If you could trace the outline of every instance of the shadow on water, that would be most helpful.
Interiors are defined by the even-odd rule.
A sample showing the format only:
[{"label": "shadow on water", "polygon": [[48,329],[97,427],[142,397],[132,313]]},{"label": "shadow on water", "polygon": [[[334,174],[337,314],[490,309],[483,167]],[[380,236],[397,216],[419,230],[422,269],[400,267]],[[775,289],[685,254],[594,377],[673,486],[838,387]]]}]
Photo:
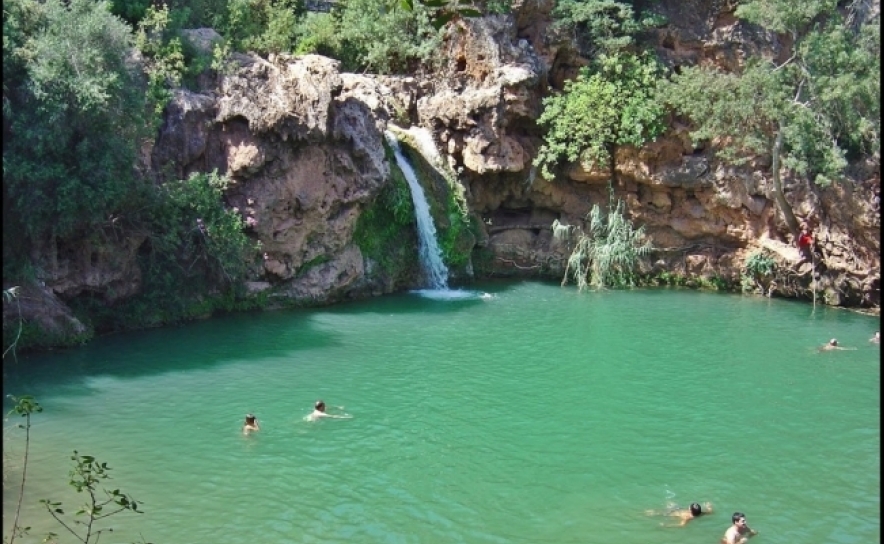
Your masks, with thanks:
[{"label": "shadow on water", "polygon": [[[82,385],[87,377],[102,375],[118,378],[133,378],[172,372],[199,370],[221,365],[247,357],[252,365],[266,359],[286,357],[297,351],[341,345],[340,334],[316,324],[313,319],[314,311],[290,309],[257,313],[218,316],[206,321],[191,322],[183,325],[110,335],[98,338],[85,346],[59,352],[19,355],[17,362],[9,356],[3,362],[3,377],[4,407],[9,403],[6,395],[28,394],[36,383],[48,388]],[[127,361],[119,361],[119,352],[126,352]]]},{"label": "shadow on water", "polygon": [[[262,360],[284,358],[296,351],[341,346],[343,335],[318,322],[316,317],[324,314],[355,315],[370,313],[426,313],[441,314],[459,312],[474,305],[483,303],[515,287],[511,282],[483,282],[480,286],[470,285],[470,289],[456,288],[448,291],[460,294],[445,300],[423,296],[417,293],[401,293],[323,308],[282,310],[219,316],[207,320],[172,326],[100,337],[82,347],[58,352],[27,354],[14,359],[10,357],[3,361],[3,404],[6,411],[12,406],[6,395],[32,394],[37,386],[50,390],[63,388],[71,394],[88,395],[87,379],[100,375],[116,378],[135,378],[173,372],[201,370],[248,358],[249,364],[259,365]],[[119,354],[126,353],[127,361],[120,361]]]}]

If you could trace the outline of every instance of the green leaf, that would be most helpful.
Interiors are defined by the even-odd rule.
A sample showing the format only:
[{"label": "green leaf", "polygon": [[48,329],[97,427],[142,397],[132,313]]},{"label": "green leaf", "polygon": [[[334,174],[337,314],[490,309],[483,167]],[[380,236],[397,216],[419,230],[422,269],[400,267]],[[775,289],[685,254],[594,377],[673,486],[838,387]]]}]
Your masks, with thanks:
[{"label": "green leaf", "polygon": [[454,18],[455,14],[451,13],[441,13],[432,21],[432,25],[435,29],[439,30],[446,24]]}]

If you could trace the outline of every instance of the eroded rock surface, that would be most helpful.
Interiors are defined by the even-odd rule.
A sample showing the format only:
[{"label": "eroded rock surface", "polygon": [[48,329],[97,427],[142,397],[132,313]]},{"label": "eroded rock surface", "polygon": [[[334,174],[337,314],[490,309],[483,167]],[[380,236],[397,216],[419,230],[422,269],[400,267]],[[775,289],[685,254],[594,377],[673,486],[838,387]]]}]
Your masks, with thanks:
[{"label": "eroded rock surface", "polygon": [[[445,45],[446,66],[431,77],[386,77],[340,73],[338,62],[319,56],[257,58],[238,54],[236,70],[201,92],[179,91],[168,108],[158,139],[145,149],[157,181],[216,169],[234,179],[226,200],[242,214],[254,239],[261,242],[264,255],[247,285],[254,292],[271,289],[275,296],[309,304],[327,303],[358,296],[375,295],[407,287],[376,275],[378,264],[367,261],[352,240],[356,220],[388,181],[389,167],[384,157],[383,132],[388,123],[423,126],[433,134],[440,155],[461,184],[470,209],[484,229],[475,243],[491,256],[486,273],[497,275],[561,277],[570,246],[552,236],[551,222],[580,227],[593,204],[607,206],[609,181],[637,225],[643,225],[657,249],[645,264],[645,270],[738,281],[747,255],[763,250],[776,259],[788,281],[758,287],[781,295],[811,299],[813,288],[825,303],[878,308],[880,283],[880,166],[878,161],[853,167],[852,181],[822,189],[802,179],[785,177],[786,193],[798,216],[812,223],[825,262],[800,265],[790,235],[770,195],[769,158],[759,157],[740,169],[722,164],[712,148],[695,148],[688,135],[690,128],[675,122],[661,138],[638,149],[623,147],[616,152],[615,172],[570,165],[554,180],[546,180],[530,166],[543,139],[536,124],[543,96],[575,73],[582,60],[549,26],[552,1],[516,3],[513,15],[460,20],[451,25]],[[667,65],[706,64],[734,70],[752,53],[780,59],[791,54],[789,41],[736,20],[732,3],[666,0],[656,4],[671,23],[656,32],[656,50]],[[51,239],[33,252],[47,293],[64,300],[88,290],[109,303],[137,292],[141,281],[135,259],[143,238],[110,227],[100,251],[88,239],[62,243]]]}]

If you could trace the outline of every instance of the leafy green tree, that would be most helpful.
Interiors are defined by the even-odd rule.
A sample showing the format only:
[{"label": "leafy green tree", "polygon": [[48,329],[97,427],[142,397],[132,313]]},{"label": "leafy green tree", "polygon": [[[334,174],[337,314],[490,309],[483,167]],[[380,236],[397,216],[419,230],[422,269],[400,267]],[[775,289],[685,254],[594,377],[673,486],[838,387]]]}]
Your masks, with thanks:
[{"label": "leafy green tree", "polygon": [[158,10],[152,6],[147,8],[138,25],[135,35],[135,45],[142,54],[145,64],[144,69],[148,78],[147,100],[153,107],[158,123],[163,110],[171,98],[171,89],[179,86],[185,69],[185,64],[181,39],[170,31],[170,12],[164,4]]},{"label": "leafy green tree", "polygon": [[662,18],[649,11],[638,13],[633,6],[636,2],[622,2],[614,0],[560,0],[552,12],[556,28],[568,31],[583,56],[593,58],[603,52],[615,52],[634,44],[634,35],[645,29],[662,24]]},{"label": "leafy green tree", "polygon": [[343,0],[344,4],[339,23],[340,57],[346,70],[365,70],[381,73],[402,73],[433,62],[441,46],[441,31],[432,25],[433,10],[419,3],[411,10],[388,6],[387,0]]},{"label": "leafy green tree", "polygon": [[3,144],[4,196],[10,200],[9,211],[21,220],[25,236],[32,239],[47,235],[65,236],[106,221],[109,214],[124,209],[136,187],[133,172],[136,150],[145,135],[144,94],[140,81],[140,70],[131,55],[132,35],[126,23],[111,14],[107,3],[88,0],[48,0],[42,4],[32,0],[11,0],[18,15],[17,27],[4,25],[4,41],[12,44],[12,50],[4,53],[13,63],[9,80],[4,79],[4,140]]},{"label": "leafy green tree", "polygon": [[[222,195],[230,180],[214,173],[194,174],[185,180],[166,182],[156,190],[141,228],[149,235],[139,254],[139,263],[142,273],[142,288],[139,294],[119,304],[108,323],[99,323],[104,328],[115,329],[146,326],[179,321],[214,309],[212,303],[200,304],[212,290],[232,301],[236,296],[249,266],[254,260],[257,248],[246,235],[241,217],[236,211],[225,207]],[[105,310],[88,306],[88,300],[71,303],[75,308],[99,318],[107,318]]]},{"label": "leafy green tree", "polygon": [[133,27],[137,26],[152,5],[152,0],[112,0],[111,5],[111,12],[127,22]]},{"label": "leafy green tree", "polygon": [[298,41],[294,54],[319,54],[334,57],[341,46],[338,34],[338,22],[333,14],[308,12],[299,23],[298,30]]},{"label": "leafy green tree", "polygon": [[662,73],[662,69],[656,59],[648,54],[615,53],[602,55],[588,68],[583,69],[575,80],[566,82],[564,92],[544,99],[544,111],[537,122],[548,129],[534,163],[548,179],[554,178],[551,167],[563,160],[572,161],[580,160],[586,168],[596,165],[608,165],[613,173],[614,152],[618,145],[640,145],[655,138],[664,130],[663,107],[655,98],[655,86]]},{"label": "leafy green tree", "polygon": [[[417,0],[417,5],[421,8],[428,10],[432,26],[438,30],[445,26],[448,22],[461,17],[477,17],[485,13],[507,13],[510,9],[509,0]],[[394,0],[387,2],[387,8],[391,10],[395,9],[397,5],[407,11],[414,11],[415,0]]]},{"label": "leafy green tree", "polygon": [[694,122],[696,130],[691,134],[695,141],[716,140],[721,147],[719,156],[737,165],[756,155],[770,156],[774,197],[792,234],[797,234],[799,224],[783,192],[781,176],[783,168],[824,186],[842,177],[849,154],[877,153],[880,145],[880,30],[876,21],[852,26],[837,12],[835,0],[796,3],[783,0],[752,0],[740,6],[736,15],[771,30],[790,34],[794,41],[792,56],[781,64],[762,58],[750,58],[741,73],[725,73],[716,69],[689,67],[672,76],[671,84],[661,85],[661,99]]},{"label": "leafy green tree", "polygon": [[216,18],[215,25],[226,38],[231,41],[236,50],[245,50],[263,54],[284,52],[289,53],[294,51],[297,44],[299,23],[305,13],[304,0],[229,0],[225,10]]}]

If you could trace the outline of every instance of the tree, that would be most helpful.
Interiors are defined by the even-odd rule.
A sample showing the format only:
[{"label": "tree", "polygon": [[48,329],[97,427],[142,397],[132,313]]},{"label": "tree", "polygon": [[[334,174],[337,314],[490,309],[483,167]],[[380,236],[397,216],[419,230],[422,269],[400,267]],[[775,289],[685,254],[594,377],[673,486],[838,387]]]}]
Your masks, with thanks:
[{"label": "tree", "polygon": [[798,3],[785,0],[753,0],[740,6],[735,14],[772,31],[789,33],[794,41],[792,56],[780,65],[766,58],[750,58],[741,73],[727,73],[711,68],[689,67],[673,75],[670,84],[661,85],[661,99],[695,123],[693,140],[716,140],[721,146],[719,156],[736,165],[746,161],[753,155],[770,155],[774,198],[791,232],[797,236],[799,225],[783,191],[781,176],[784,169],[824,186],[842,177],[849,154],[878,153],[880,142],[880,31],[876,21],[851,26],[837,11],[835,0],[820,0]]},{"label": "tree", "polygon": [[655,85],[663,71],[655,58],[647,54],[615,53],[603,55],[588,69],[583,69],[576,79],[565,83],[564,93],[544,98],[544,110],[537,123],[549,128],[534,163],[547,178],[554,178],[550,168],[563,159],[573,162],[579,159],[586,168],[606,163],[614,173],[614,154],[617,146],[626,144],[639,146],[663,132],[663,107],[655,98]]},{"label": "tree", "polygon": [[616,0],[560,0],[552,12],[555,19],[555,27],[569,32],[580,53],[587,58],[594,58],[602,52],[615,52],[633,44],[635,34],[645,29],[662,23],[662,18],[650,12],[637,13],[633,6],[634,2],[620,2]]},{"label": "tree", "polygon": [[[8,29],[4,21],[4,61],[8,57],[15,63],[9,79],[4,65],[4,197],[10,198],[10,211],[21,219],[26,236],[33,239],[46,235],[65,236],[105,221],[108,215],[134,202],[135,180],[133,169],[137,149],[146,133],[144,89],[140,82],[140,69],[131,57],[132,33],[126,23],[111,14],[107,3],[90,0],[51,0],[41,3],[31,0],[12,0],[16,12],[28,16],[17,19],[18,27]],[[12,50],[6,51],[7,36]]]},{"label": "tree", "polygon": [[387,6],[387,0],[346,0],[338,23],[341,59],[346,70],[369,70],[380,73],[403,73],[419,65],[430,64],[441,47],[441,32],[432,24],[433,10],[421,4],[416,5],[411,9],[400,9]]}]

